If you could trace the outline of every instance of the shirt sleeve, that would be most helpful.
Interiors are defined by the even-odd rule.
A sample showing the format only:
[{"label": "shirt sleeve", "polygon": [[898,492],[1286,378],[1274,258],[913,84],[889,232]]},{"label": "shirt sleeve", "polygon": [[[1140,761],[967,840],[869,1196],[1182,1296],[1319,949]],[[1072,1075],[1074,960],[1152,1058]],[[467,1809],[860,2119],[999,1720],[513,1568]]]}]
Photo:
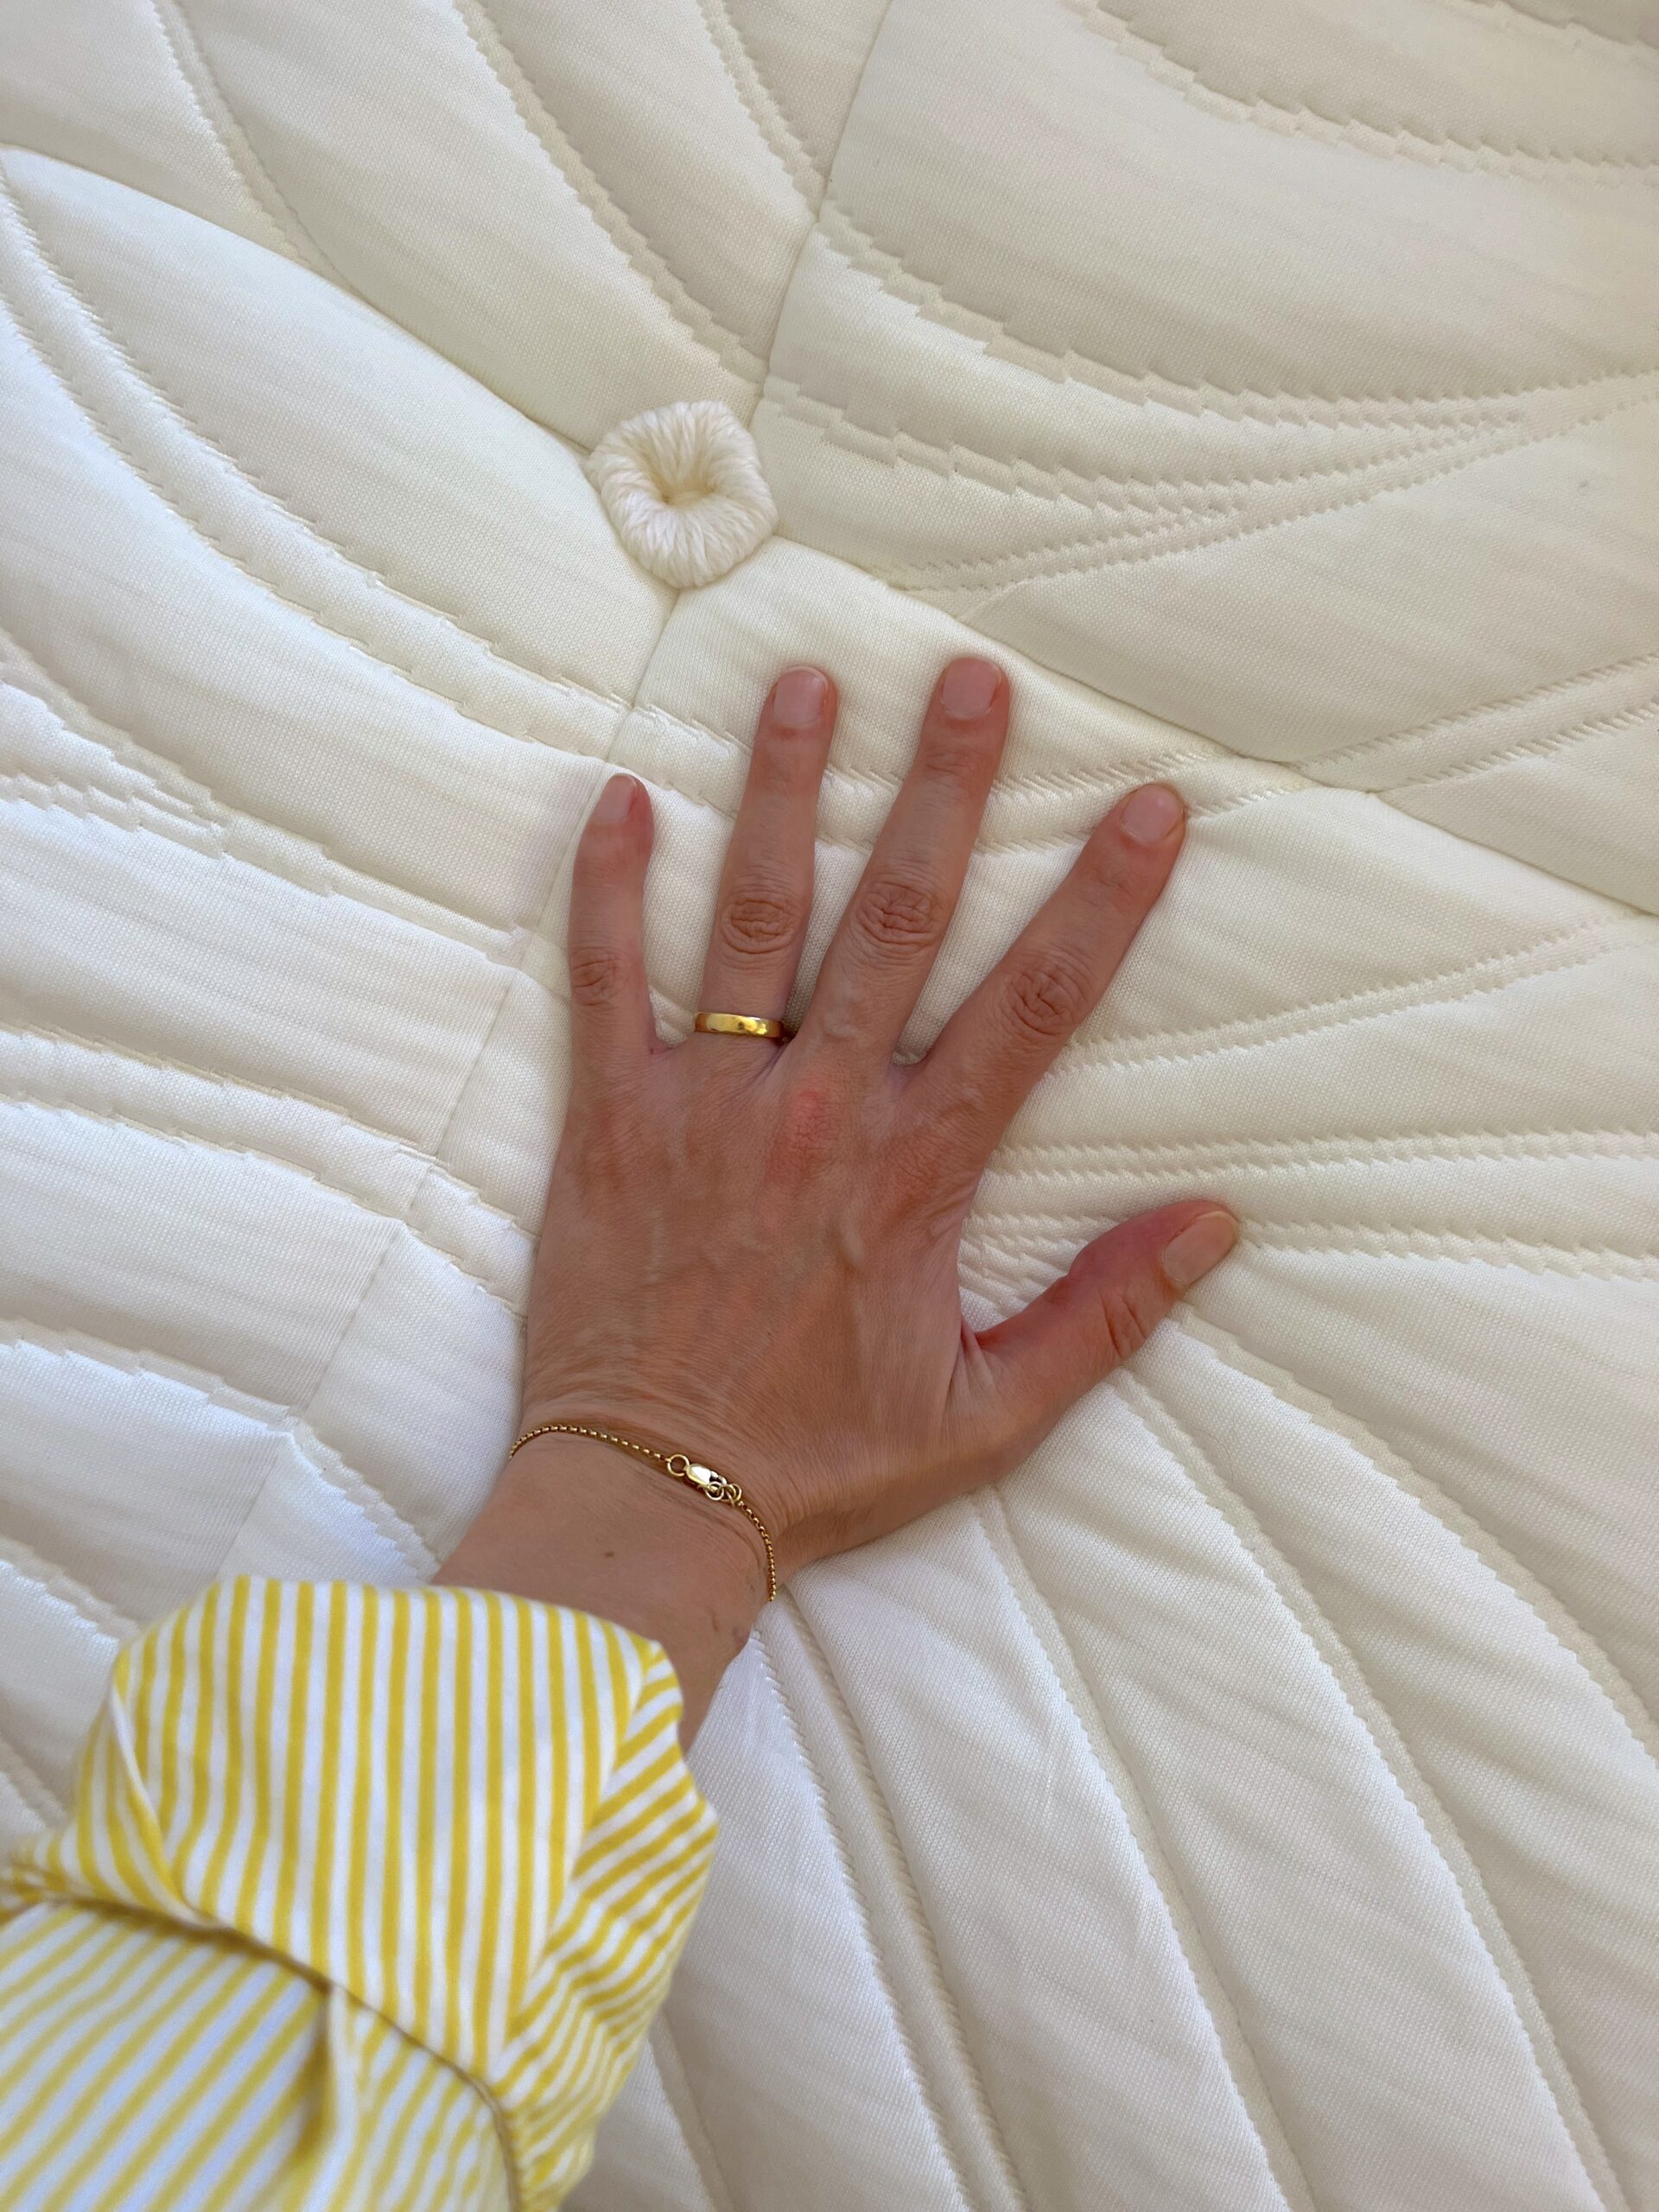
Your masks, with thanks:
[{"label": "shirt sleeve", "polygon": [[679,1686],[658,1645],[592,1617],[494,1593],[239,1580],[219,1585],[124,1651],[85,1752],[70,1819],[16,1853],[0,1903],[0,2200],[14,2212],[332,2211],[372,2203],[409,2212],[538,2212],[558,2202],[588,2165],[594,2128],[626,2079],[682,1948],[711,1862],[715,1821],[679,1751]]}]

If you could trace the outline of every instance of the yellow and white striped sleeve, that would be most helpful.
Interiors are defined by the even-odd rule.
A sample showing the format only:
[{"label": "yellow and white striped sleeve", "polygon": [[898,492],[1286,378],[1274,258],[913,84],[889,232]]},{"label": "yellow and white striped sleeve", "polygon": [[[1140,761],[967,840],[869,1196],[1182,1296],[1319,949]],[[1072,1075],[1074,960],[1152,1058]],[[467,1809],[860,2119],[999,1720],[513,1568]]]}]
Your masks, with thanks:
[{"label": "yellow and white striped sleeve", "polygon": [[493,1593],[242,1580],[220,1584],[123,1652],[84,1756],[72,1817],[18,1852],[0,1902],[0,2201],[12,2212],[333,2212],[369,2205],[385,2212],[536,2212],[558,2202],[588,2166],[594,2126],[620,2087],[666,1987],[707,1878],[715,1826],[679,1751],[680,1690],[656,1644],[594,1618]]}]

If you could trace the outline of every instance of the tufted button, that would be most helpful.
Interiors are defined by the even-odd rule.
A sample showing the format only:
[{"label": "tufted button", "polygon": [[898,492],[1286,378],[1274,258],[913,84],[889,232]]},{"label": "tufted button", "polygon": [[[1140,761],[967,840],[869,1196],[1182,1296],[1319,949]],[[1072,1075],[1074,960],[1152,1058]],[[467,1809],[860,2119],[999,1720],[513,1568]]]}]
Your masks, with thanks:
[{"label": "tufted button", "polygon": [[637,561],[666,582],[682,588],[706,584],[722,575],[756,549],[776,526],[777,512],[753,440],[724,402],[681,400],[636,416],[615,428],[591,452],[585,465],[621,542]]}]

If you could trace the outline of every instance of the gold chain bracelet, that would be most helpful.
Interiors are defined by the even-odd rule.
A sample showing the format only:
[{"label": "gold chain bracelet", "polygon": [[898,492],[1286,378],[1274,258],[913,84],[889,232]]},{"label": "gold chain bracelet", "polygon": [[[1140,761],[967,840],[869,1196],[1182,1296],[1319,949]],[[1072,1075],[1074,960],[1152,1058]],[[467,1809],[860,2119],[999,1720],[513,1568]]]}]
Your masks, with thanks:
[{"label": "gold chain bracelet", "polygon": [[740,1484],[718,1471],[693,1461],[683,1452],[666,1453],[631,1438],[598,1427],[570,1422],[550,1422],[538,1425],[523,1433],[509,1450],[509,1459],[525,1445],[541,1436],[556,1433],[573,1434],[601,1441],[657,1465],[674,1479],[691,1484],[715,1503],[732,1505],[745,1515],[760,1535],[766,1550],[768,1581],[768,1602],[776,1599],[778,1588],[776,1559],[772,1541],[763,1520],[746,1499]]}]

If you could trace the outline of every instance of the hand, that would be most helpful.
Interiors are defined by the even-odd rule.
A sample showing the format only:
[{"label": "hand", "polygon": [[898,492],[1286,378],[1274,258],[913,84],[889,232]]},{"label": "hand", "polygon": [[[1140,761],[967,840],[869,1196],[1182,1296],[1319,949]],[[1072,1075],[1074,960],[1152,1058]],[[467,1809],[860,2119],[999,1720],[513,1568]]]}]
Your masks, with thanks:
[{"label": "hand", "polygon": [[[1192,1199],[1122,1223],[1083,1249],[1066,1274],[1021,1313],[982,1333],[965,1325],[957,1281],[960,1232],[991,1153],[1024,1099],[1101,997],[1180,852],[1185,810],[1166,785],[1132,791],[1096,827],[1065,880],[914,1065],[893,1058],[952,917],[1007,733],[1009,685],[993,663],[967,658],[944,671],[925,713],[916,758],[829,950],[798,1034],[786,1043],[700,1033],[671,1048],[656,1036],[640,948],[652,817],[644,786],[619,774],[606,786],[576,850],[569,943],[575,1067],[568,1114],[552,1176],[530,1310],[522,1424],[582,1422],[690,1455],[738,1481],[773,1536],[779,1576],[878,1536],[1019,1465],[1071,1402],[1137,1348],[1169,1308],[1235,1242],[1234,1218],[1214,1200]],[[446,1573],[505,1565],[522,1589],[532,1551],[554,1552],[565,1597],[575,1512],[620,1554],[609,1575],[583,1567],[577,1602],[642,1627],[640,1584],[660,1573],[672,1588],[658,1623],[692,1704],[741,1642],[766,1590],[763,1545],[747,1520],[605,1446],[557,1436],[530,1445]],[[779,678],[764,709],[721,880],[699,1004],[705,1008],[781,1018],[789,1001],[810,909],[816,804],[836,715],[834,686],[819,671],[798,667]]]}]

